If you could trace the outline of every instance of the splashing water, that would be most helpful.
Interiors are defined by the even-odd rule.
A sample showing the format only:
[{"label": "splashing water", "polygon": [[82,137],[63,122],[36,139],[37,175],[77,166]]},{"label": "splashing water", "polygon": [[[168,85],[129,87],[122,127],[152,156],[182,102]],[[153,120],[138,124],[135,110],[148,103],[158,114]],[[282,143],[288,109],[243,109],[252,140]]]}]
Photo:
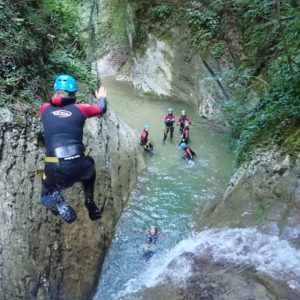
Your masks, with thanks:
[{"label": "splashing water", "polygon": [[282,240],[277,236],[261,233],[257,228],[249,228],[245,229],[216,229],[206,230],[200,233],[194,233],[188,238],[177,244],[173,249],[162,255],[155,257],[145,272],[136,278],[128,281],[125,285],[125,289],[118,294],[117,298],[136,292],[145,287],[147,288],[155,286],[168,277],[180,285],[188,277],[192,268],[189,260],[181,256],[185,253],[192,253],[207,260],[226,264],[230,263],[234,266],[243,267],[253,267],[257,270],[271,277],[284,281],[293,289],[300,290],[300,251],[292,247],[286,240]]},{"label": "splashing water", "polygon": [[[198,208],[204,201],[208,201],[225,188],[232,171],[232,161],[226,136],[210,129],[201,127],[193,108],[177,103],[164,103],[148,96],[138,96],[129,83],[117,82],[113,79],[107,77],[103,82],[108,89],[110,104],[127,124],[140,131],[145,123],[151,124],[150,138],[154,143],[155,156],[148,160],[149,165],[147,169],[139,178],[138,182],[118,223],[112,244],[104,263],[98,288],[94,300],[118,299],[149,287],[153,287],[169,278],[180,284],[191,274],[192,268],[191,261],[185,257],[183,253],[191,253],[206,260],[241,267],[253,267],[258,271],[276,279],[283,280],[293,289],[300,290],[300,253],[289,244],[288,239],[300,234],[295,228],[284,233],[285,240],[279,237],[279,231],[267,233],[255,228],[241,229],[211,229],[196,233],[197,228]],[[170,104],[177,112],[184,107],[191,113],[193,121],[191,128],[191,147],[198,155],[195,166],[184,164],[181,151],[178,147],[178,129],[175,128],[174,142],[168,140],[162,145],[163,130],[162,117]],[[155,254],[148,262],[142,258],[144,238],[143,233],[150,225],[155,225],[166,234],[164,238],[159,238]]]},{"label": "splashing water", "polygon": [[[97,293],[95,300],[118,299],[121,290],[134,288],[142,282],[141,277],[156,258],[167,255],[167,250],[172,248],[182,240],[186,239],[192,231],[196,229],[199,207],[203,202],[213,198],[223,190],[232,172],[232,158],[228,145],[228,136],[223,132],[219,132],[201,125],[195,109],[185,104],[158,101],[150,96],[138,95],[129,83],[117,81],[111,78],[103,78],[103,83],[109,90],[109,103],[125,122],[140,133],[145,123],[150,124],[150,140],[154,142],[154,156],[148,159],[148,168],[139,177],[137,185],[131,194],[127,205],[118,223],[115,236],[108,254],[104,263]],[[180,140],[179,127],[175,127],[173,140],[168,139],[163,143],[163,137],[164,127],[163,118],[169,106],[173,106],[176,116],[184,107],[192,118],[191,135],[190,141],[192,149],[198,154],[195,165],[186,164],[182,158],[183,152],[178,145]],[[160,231],[165,232],[165,237],[159,238],[154,256],[148,262],[143,259],[144,231],[152,225],[156,225]],[[182,261],[182,268],[186,263]]]}]

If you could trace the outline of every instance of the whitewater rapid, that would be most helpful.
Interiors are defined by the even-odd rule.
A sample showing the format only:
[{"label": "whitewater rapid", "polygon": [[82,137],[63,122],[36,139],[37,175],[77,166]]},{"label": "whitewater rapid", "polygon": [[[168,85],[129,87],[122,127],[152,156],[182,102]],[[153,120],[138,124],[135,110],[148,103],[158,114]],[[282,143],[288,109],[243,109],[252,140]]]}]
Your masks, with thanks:
[{"label": "whitewater rapid", "polygon": [[279,235],[273,233],[267,234],[256,228],[237,229],[229,228],[227,229],[213,229],[205,230],[199,233],[192,233],[188,238],[181,241],[176,246],[160,255],[155,255],[143,273],[131,279],[125,284],[125,288],[116,295],[116,299],[129,294],[135,293],[144,288],[148,288],[153,287],[161,283],[167,278],[172,280],[178,284],[183,284],[191,273],[192,268],[191,261],[182,255],[186,253],[192,253],[199,257],[212,262],[222,263],[227,266],[244,268],[251,267],[262,273],[286,283],[293,289],[300,291],[300,251],[295,248],[286,239],[281,239]]}]

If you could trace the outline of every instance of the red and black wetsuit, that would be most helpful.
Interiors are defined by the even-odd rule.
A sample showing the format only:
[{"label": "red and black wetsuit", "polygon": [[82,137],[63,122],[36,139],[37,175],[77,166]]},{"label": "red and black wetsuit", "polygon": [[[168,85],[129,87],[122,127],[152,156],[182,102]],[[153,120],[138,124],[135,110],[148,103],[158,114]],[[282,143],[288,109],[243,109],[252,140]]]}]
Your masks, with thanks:
[{"label": "red and black wetsuit", "polygon": [[184,128],[182,134],[182,136],[181,143],[185,143],[187,144],[189,140],[190,133],[188,128]]},{"label": "red and black wetsuit", "polygon": [[141,135],[141,139],[140,144],[144,146],[145,145],[147,144],[148,140],[148,134],[149,134],[147,130],[143,130],[142,134]]},{"label": "red and black wetsuit", "polygon": [[191,118],[187,115],[181,116],[183,115],[181,115],[178,120],[177,124],[180,125],[180,132],[182,133],[184,126],[186,122],[189,124],[191,124]]},{"label": "red and black wetsuit", "polygon": [[167,113],[164,118],[164,122],[166,126],[165,128],[163,141],[165,141],[170,130],[170,136],[171,140],[173,137],[174,127],[175,119],[175,115],[172,113]]},{"label": "red and black wetsuit", "polygon": [[184,149],[184,150],[186,154],[184,157],[184,158],[188,160],[192,160],[193,159],[193,155],[195,155],[194,151],[188,146]]},{"label": "red and black wetsuit", "polygon": [[164,123],[165,123],[167,127],[171,127],[174,126],[175,119],[175,115],[173,113],[169,113],[165,115],[164,119]]},{"label": "red and black wetsuit", "polygon": [[49,208],[53,208],[54,194],[58,195],[62,200],[63,197],[61,193],[62,189],[72,186],[76,182],[81,181],[83,185],[86,204],[93,203],[94,186],[96,175],[93,157],[83,155],[85,148],[82,142],[83,136],[83,127],[86,119],[91,117],[103,115],[106,111],[106,99],[102,98],[99,101],[99,105],[79,104],[75,104],[76,97],[59,97],[51,99],[50,103],[43,104],[40,108],[42,119],[47,157],[54,157],[58,158],[58,162],[45,162],[45,178],[42,183],[42,194],[41,202]]},{"label": "red and black wetsuit", "polygon": [[47,103],[43,104],[40,108],[40,110],[42,117],[46,150],[46,155],[50,156],[54,155],[54,149],[65,146],[74,145],[78,146],[78,149],[82,149],[84,152],[84,146],[82,142],[83,134],[83,127],[86,119],[92,117],[97,116],[102,114],[100,107],[98,105],[80,104],[75,104],[73,103],[65,105],[60,105],[61,101],[60,98],[52,98],[51,104]]},{"label": "red and black wetsuit", "polygon": [[144,150],[150,153],[151,153],[153,149],[153,145],[152,144],[148,139],[149,132],[148,131],[144,129],[141,135],[141,138],[140,145],[143,146]]}]

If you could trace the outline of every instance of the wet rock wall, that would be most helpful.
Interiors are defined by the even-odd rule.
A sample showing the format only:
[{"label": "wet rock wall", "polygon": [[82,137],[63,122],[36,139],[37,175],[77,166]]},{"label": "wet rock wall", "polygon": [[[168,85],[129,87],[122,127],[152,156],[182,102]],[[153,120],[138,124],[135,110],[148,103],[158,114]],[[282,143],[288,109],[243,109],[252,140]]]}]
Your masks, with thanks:
[{"label": "wet rock wall", "polygon": [[89,119],[85,126],[85,141],[96,163],[97,175],[95,194],[95,200],[98,206],[105,204],[103,218],[99,221],[93,222],[89,220],[83,201],[83,194],[80,184],[76,184],[73,188],[68,189],[65,195],[77,213],[77,222],[68,225],[53,215],[39,203],[40,192],[41,188],[40,177],[34,175],[34,170],[43,168],[43,136],[38,114],[31,113],[32,109],[24,107],[20,109],[1,109],[0,120],[0,228],[0,299],[88,299],[91,295],[99,276],[102,261],[112,238],[115,225],[127,200],[130,191],[134,185],[139,171],[145,166],[135,132],[129,129],[110,109],[105,117]]}]

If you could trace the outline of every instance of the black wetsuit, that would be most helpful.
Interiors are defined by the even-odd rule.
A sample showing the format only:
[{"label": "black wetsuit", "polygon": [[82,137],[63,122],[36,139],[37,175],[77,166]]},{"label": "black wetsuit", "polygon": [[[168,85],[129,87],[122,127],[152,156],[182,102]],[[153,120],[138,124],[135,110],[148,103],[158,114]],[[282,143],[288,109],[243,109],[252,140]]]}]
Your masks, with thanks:
[{"label": "black wetsuit", "polygon": [[150,245],[155,245],[158,239],[158,235],[156,234],[149,234],[151,233],[147,234],[146,238],[146,240],[147,238],[146,243]]},{"label": "black wetsuit", "polygon": [[167,113],[164,118],[165,128],[163,141],[165,141],[170,130],[170,139],[174,138],[173,137],[174,128],[175,116],[173,113]]},{"label": "black wetsuit", "polygon": [[[100,213],[93,200],[94,186],[96,175],[95,166],[93,158],[89,156],[85,156],[85,148],[82,142],[83,134],[83,128],[86,118],[101,115],[106,112],[106,99],[99,99],[99,105],[75,104],[75,98],[52,98],[50,104],[45,104],[41,106],[40,110],[42,117],[44,132],[46,150],[45,171],[45,175],[42,182],[41,202],[49,208],[55,213],[59,214],[68,223],[75,221],[76,217],[75,211],[67,204],[61,192],[64,189],[70,187],[76,182],[82,182],[84,191],[85,204],[89,211],[89,215],[92,220],[100,219]],[[56,161],[47,161],[47,158],[58,160]]]}]

